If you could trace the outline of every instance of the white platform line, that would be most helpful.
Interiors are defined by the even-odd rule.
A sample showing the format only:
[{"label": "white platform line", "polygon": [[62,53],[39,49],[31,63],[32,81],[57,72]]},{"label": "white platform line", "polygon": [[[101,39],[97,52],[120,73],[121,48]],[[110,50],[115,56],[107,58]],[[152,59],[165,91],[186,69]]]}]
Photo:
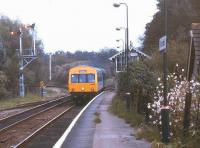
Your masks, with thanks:
[{"label": "white platform line", "polygon": [[90,104],[97,98],[102,94],[105,92],[103,92],[101,93],[92,99],[80,112],[73,120],[67,129],[58,141],[54,144],[53,148],[60,148],[69,134],[76,123],[80,117]]}]

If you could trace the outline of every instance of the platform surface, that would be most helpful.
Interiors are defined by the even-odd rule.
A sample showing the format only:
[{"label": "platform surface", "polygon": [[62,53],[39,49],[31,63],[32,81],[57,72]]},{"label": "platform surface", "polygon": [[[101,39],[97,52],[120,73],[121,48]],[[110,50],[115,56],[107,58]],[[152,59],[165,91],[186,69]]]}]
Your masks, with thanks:
[{"label": "platform surface", "polygon": [[[150,148],[150,144],[147,142],[143,140],[135,140],[137,139],[133,136],[134,132],[134,129],[124,122],[124,120],[117,117],[109,112],[108,109],[111,103],[112,99],[115,94],[116,93],[107,91],[101,95],[88,107],[75,125],[71,132],[70,133],[67,137],[62,145],[62,148]],[[94,122],[95,116],[95,112],[99,112],[100,114],[101,123],[97,124]]]}]

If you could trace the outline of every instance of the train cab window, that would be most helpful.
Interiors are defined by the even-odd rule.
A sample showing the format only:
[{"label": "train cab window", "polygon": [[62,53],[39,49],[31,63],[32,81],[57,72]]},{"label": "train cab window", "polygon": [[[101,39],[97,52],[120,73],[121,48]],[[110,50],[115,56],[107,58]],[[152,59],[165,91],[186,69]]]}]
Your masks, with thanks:
[{"label": "train cab window", "polygon": [[74,83],[78,83],[78,74],[72,74],[71,77],[71,82]]},{"label": "train cab window", "polygon": [[86,83],[87,81],[86,74],[80,74],[79,77],[79,82],[82,83]]},{"label": "train cab window", "polygon": [[93,74],[88,74],[88,83],[94,83],[95,81],[95,75]]}]

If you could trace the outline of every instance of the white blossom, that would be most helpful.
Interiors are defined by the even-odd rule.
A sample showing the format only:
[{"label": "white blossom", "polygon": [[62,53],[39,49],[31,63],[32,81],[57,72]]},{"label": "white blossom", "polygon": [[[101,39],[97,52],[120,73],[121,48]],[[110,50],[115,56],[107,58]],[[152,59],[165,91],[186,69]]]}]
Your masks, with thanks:
[{"label": "white blossom", "polygon": [[[191,80],[190,82],[187,82],[186,77],[185,78],[182,72],[182,75],[178,75],[175,73],[167,75],[167,81],[172,81],[173,87],[168,90],[167,96],[168,104],[170,108],[170,119],[169,126],[170,124],[170,129],[174,129],[172,131],[177,130],[181,128],[180,123],[184,122],[183,121],[183,117],[185,105],[185,98],[186,94],[189,90],[189,88],[192,95],[191,114],[198,110],[197,109],[197,105],[195,104],[200,95],[200,83],[195,80]],[[151,112],[149,116],[150,119],[154,125],[161,125],[161,109],[163,105],[163,86],[162,82],[159,82],[158,86],[156,87],[156,91],[153,98],[153,103],[149,103],[147,107],[150,111]],[[195,119],[191,119],[191,123],[190,127],[194,136],[196,133],[196,129],[194,124],[192,123],[196,120]],[[174,136],[175,135],[171,132],[170,131],[170,136]],[[186,71],[183,69],[179,69],[183,72]],[[159,76],[158,81],[161,81],[161,78]],[[178,65],[177,68],[179,68]]]}]

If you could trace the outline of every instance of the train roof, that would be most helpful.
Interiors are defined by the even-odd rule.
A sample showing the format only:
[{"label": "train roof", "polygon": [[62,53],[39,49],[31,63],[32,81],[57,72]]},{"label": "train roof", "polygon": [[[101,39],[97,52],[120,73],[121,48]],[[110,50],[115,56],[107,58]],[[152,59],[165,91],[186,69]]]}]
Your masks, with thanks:
[{"label": "train roof", "polygon": [[80,65],[78,66],[72,67],[68,70],[71,71],[69,70],[74,70],[80,68],[94,69],[98,71],[101,71],[105,73],[105,70],[104,69],[91,66],[84,65]]}]

